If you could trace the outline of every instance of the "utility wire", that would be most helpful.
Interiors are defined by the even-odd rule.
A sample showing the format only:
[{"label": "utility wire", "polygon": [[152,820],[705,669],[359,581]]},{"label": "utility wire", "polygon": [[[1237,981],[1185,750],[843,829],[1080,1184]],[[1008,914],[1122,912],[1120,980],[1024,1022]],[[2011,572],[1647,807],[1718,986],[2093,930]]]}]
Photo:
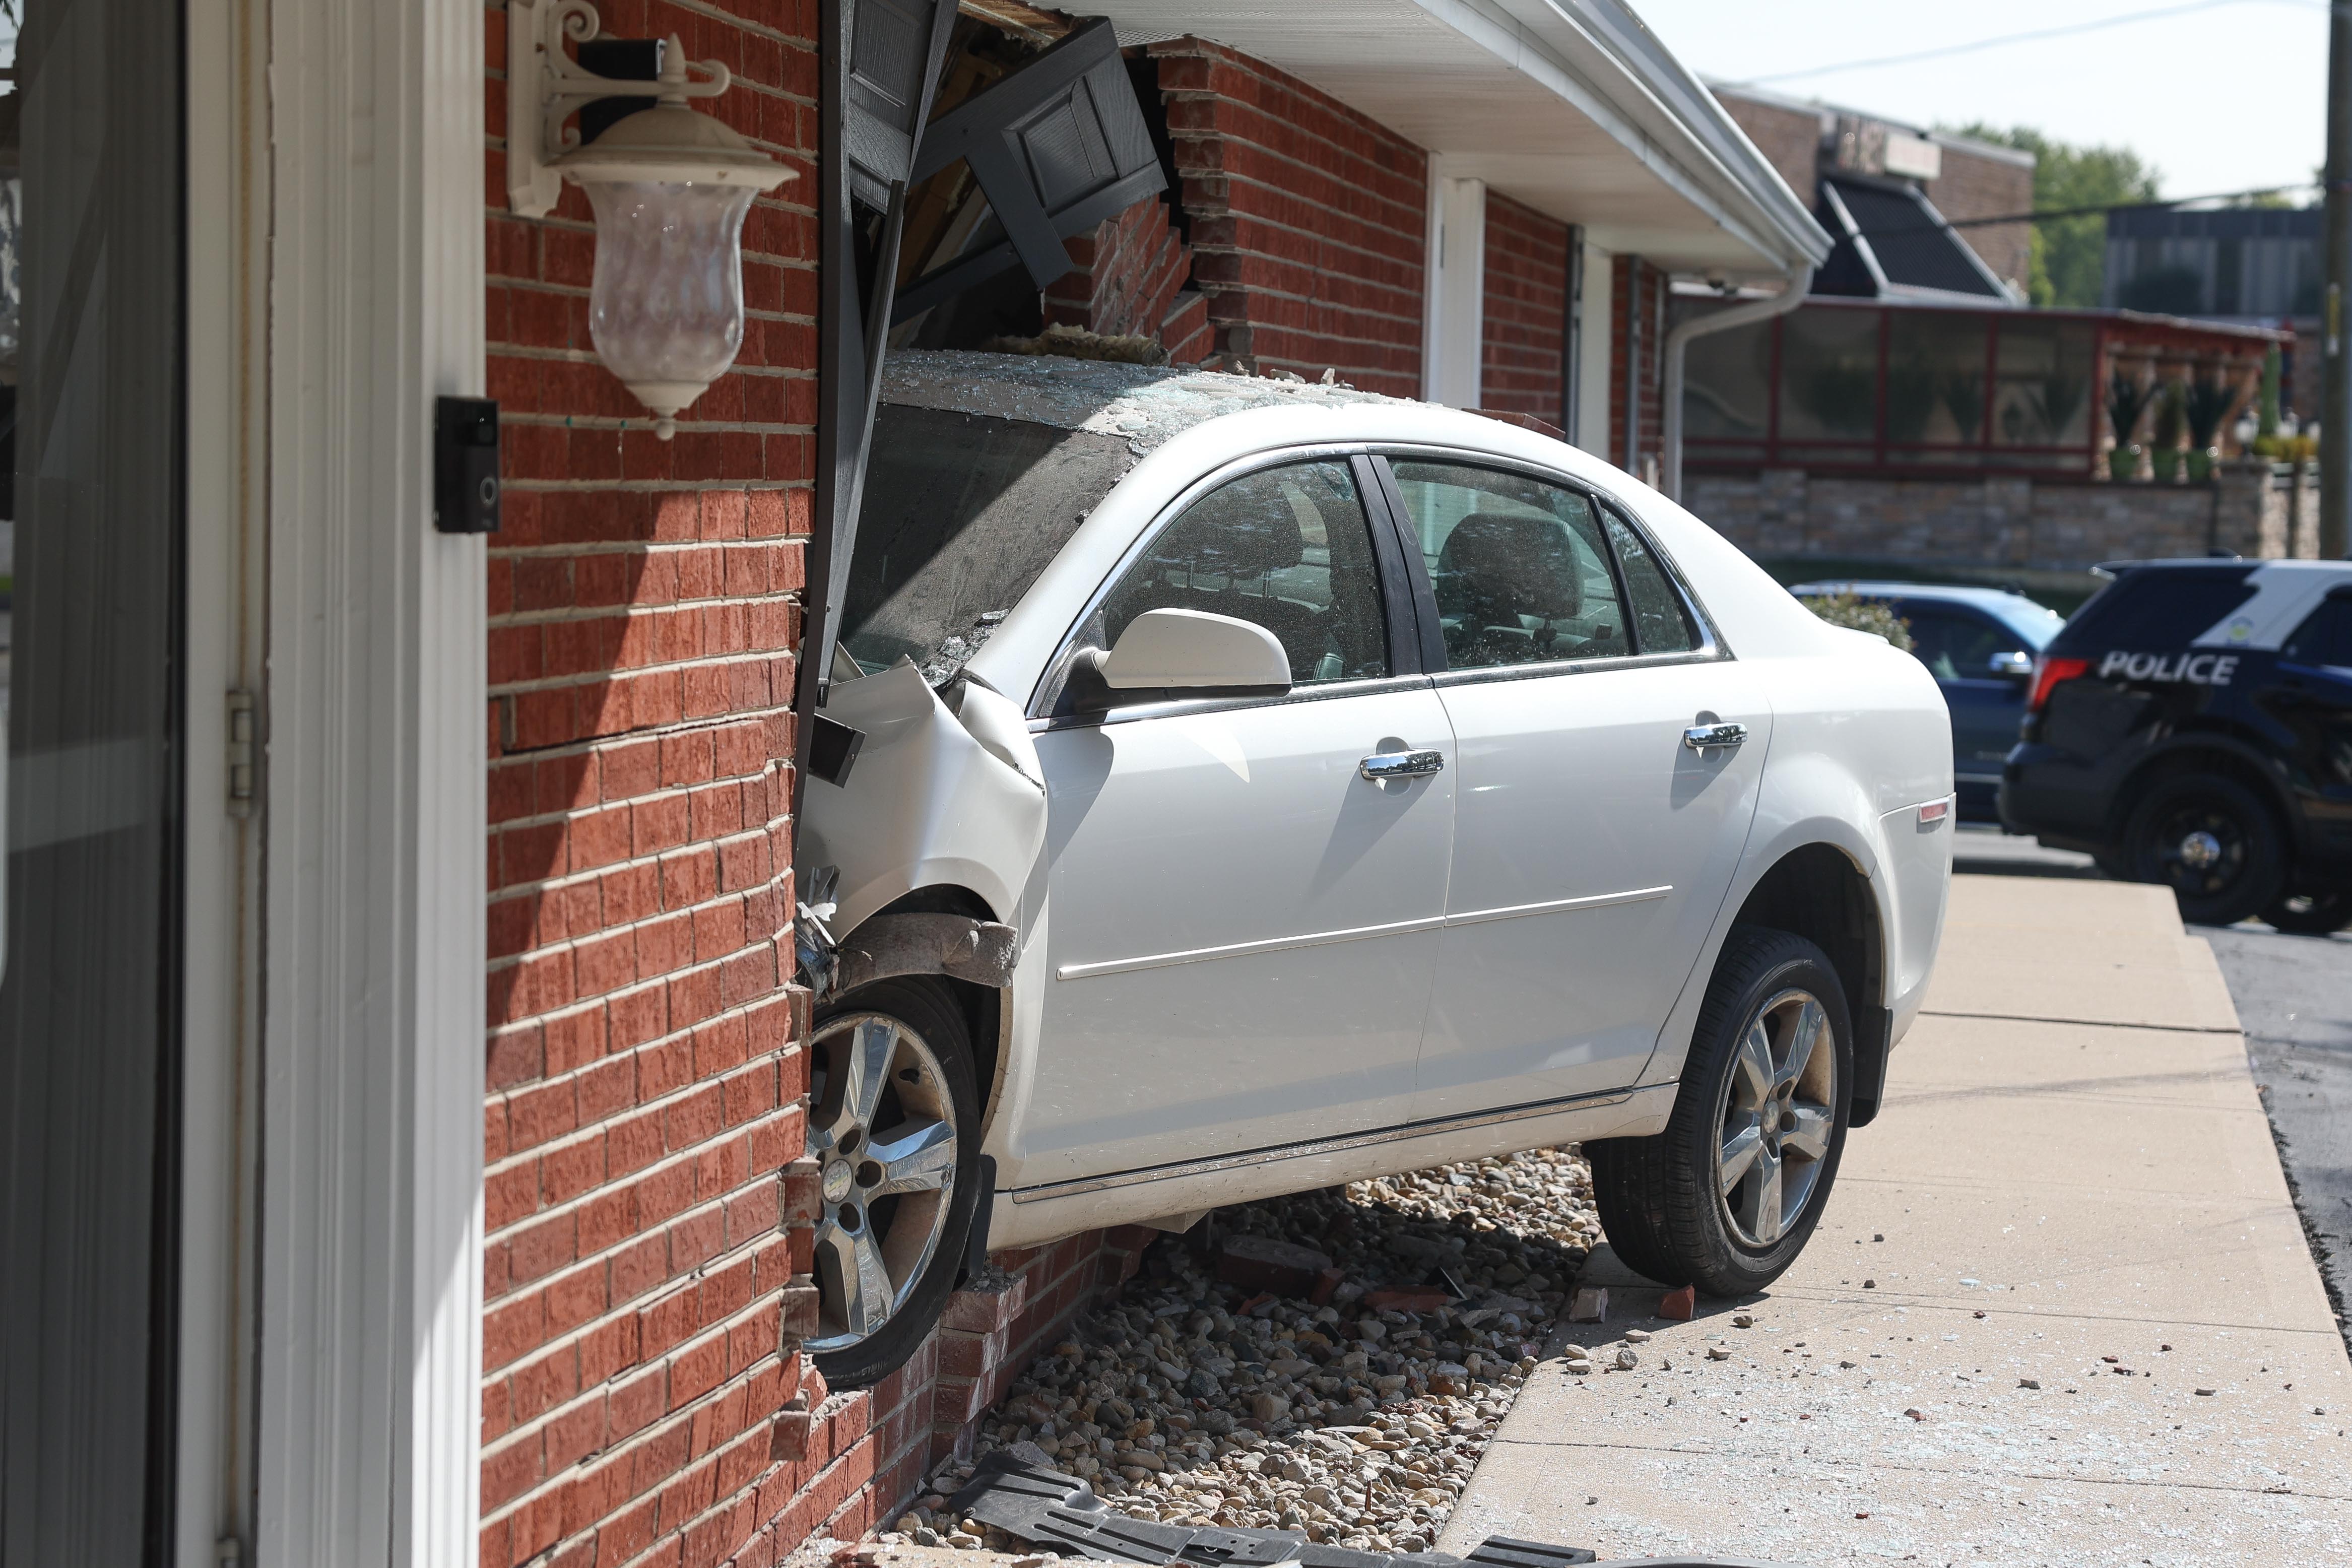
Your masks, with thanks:
[{"label": "utility wire", "polygon": [[[2069,208],[2045,209],[1990,216],[1946,220],[1953,229],[2108,214],[2112,212],[2145,208],[2171,208],[2205,201],[2231,201],[2316,188],[2306,184],[2190,197],[2131,201]],[[2246,209],[2251,210],[2295,210],[2292,209]]]},{"label": "utility wire", "polygon": [[[1805,68],[1749,78],[1726,86],[1754,86],[1864,68],[1916,63],[2016,44],[2075,36],[2109,27],[2192,14],[2225,5],[2251,3],[2251,0],[2190,0],[2190,3],[2118,15],[2085,22],[1945,46],[1906,54]],[[2274,3],[2289,3],[2293,0],[2271,0]],[[2316,9],[2307,5],[2296,5],[2301,9]]]}]

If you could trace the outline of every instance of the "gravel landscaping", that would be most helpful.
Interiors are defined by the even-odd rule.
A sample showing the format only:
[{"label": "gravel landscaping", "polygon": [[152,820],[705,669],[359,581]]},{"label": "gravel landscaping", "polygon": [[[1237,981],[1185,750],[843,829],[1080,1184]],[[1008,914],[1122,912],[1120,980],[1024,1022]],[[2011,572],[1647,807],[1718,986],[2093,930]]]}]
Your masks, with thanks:
[{"label": "gravel landscaping", "polygon": [[[1577,1268],[1601,1237],[1586,1163],[1569,1149],[1451,1165],[1216,1212],[1205,1226],[1152,1247],[1141,1274],[1022,1377],[982,1428],[977,1454],[1024,1444],[1020,1457],[1084,1477],[1121,1511],[1176,1522],[1300,1530],[1319,1542],[1382,1552],[1431,1547],[1563,1308]],[[947,1514],[946,1499],[972,1473],[971,1464],[942,1467],[918,1504],[882,1542],[1005,1550],[1013,1539]],[[1309,1289],[1281,1296],[1255,1287],[1248,1258],[1320,1252],[1331,1265]]]}]

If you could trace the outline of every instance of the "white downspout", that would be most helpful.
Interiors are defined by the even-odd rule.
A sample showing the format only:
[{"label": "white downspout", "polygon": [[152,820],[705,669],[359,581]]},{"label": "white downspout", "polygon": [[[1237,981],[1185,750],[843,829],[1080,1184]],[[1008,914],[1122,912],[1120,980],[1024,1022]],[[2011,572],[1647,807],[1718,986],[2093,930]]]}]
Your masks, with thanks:
[{"label": "white downspout", "polygon": [[1790,311],[1805,300],[1816,269],[1811,263],[1801,266],[1779,294],[1690,319],[1670,330],[1664,342],[1663,417],[1661,487],[1666,495],[1679,502],[1682,489],[1683,413],[1685,350],[1692,339],[1761,321]]}]

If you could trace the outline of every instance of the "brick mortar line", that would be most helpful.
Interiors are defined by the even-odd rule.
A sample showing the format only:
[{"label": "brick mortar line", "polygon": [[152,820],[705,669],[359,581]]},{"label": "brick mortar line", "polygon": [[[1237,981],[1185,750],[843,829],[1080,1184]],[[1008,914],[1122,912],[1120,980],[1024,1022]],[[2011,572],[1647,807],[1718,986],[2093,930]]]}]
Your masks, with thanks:
[{"label": "brick mortar line", "polygon": [[[727,726],[764,722],[761,715],[790,710],[786,709],[770,709],[755,713],[680,721],[677,726],[663,729],[662,734],[684,734],[698,730],[717,731]],[[596,748],[635,743],[629,735],[572,742],[513,755],[527,756],[534,760],[552,760],[561,755],[576,754],[586,755]],[[620,805],[644,797],[625,796],[600,805]],[[584,807],[559,814],[533,814],[541,817],[550,816],[574,816]],[[723,776],[741,781],[757,776],[753,774],[730,774]],[[502,759],[490,759],[490,765],[496,767]],[[492,832],[507,825],[502,823],[491,826]],[[771,758],[769,765],[773,765],[784,760]],[[662,789],[694,787],[663,785]]]},{"label": "brick mortar line", "polygon": [[[1418,237],[1402,225],[1389,225],[1327,203],[1319,202],[1249,175],[1223,173],[1219,175],[1229,186],[1236,184],[1281,196],[1283,203],[1302,205],[1351,225],[1411,242]],[[1234,206],[1229,199],[1223,207],[1208,206],[1194,212],[1194,217],[1212,219],[1225,217],[1259,223],[1286,233],[1297,234],[1360,251],[1365,248],[1319,230],[1298,227],[1267,211]],[[1190,243],[1194,252],[1222,247],[1197,241]],[[1412,245],[1415,254],[1424,254],[1426,245]]]},{"label": "brick mortar line", "polygon": [[[719,1212],[732,1200],[780,1179],[780,1172],[761,1173],[741,1184],[684,1209],[609,1247],[522,1283],[493,1300],[485,1300],[486,1310],[544,1288],[547,1282],[593,1267],[609,1267],[619,1254],[679,1223]],[[539,1347],[524,1357],[483,1375],[506,1379],[540,1361],[597,1323],[645,1309],[637,1304],[703,1278],[714,1264],[764,1239],[786,1235],[788,1227],[782,1226],[724,1247],[712,1258],[679,1274],[670,1275],[558,1339]],[[704,1148],[700,1146],[622,1179],[631,1183],[699,1158]],[[530,1216],[531,1220],[560,1217],[558,1210]],[[486,1241],[509,1233],[509,1228],[486,1234]]]},{"label": "brick mortar line", "polygon": [[[480,1372],[484,1385],[509,1377],[541,1361],[565,1343],[577,1342],[598,1327],[646,1310],[646,1304],[707,1276],[711,1263],[772,1237],[788,1237],[793,1227],[781,1223],[770,1233],[730,1246],[715,1258],[681,1275],[668,1277],[619,1301],[610,1301],[605,1309],[524,1352],[514,1360]],[[578,1260],[531,1280],[484,1304],[485,1316],[602,1268],[608,1271],[618,1247]],[[740,1196],[771,1182],[782,1183],[782,1170],[764,1172],[727,1193],[661,1222],[663,1228],[698,1211]],[[710,1140],[664,1163],[672,1167],[708,1152]],[[659,1232],[651,1228],[634,1233],[630,1241],[640,1241]],[[742,1128],[729,1129],[725,1136],[747,1136]],[[779,1115],[799,1109],[793,1106],[781,1109]]]},{"label": "brick mortar line", "polygon": [[[568,677],[544,677],[488,687],[492,699],[570,689],[583,685],[667,672],[720,668],[798,656],[790,648],[775,648],[713,655],[599,669]],[[690,601],[683,607],[690,609],[714,603],[710,601]],[[535,622],[527,625],[542,626],[550,623]],[[778,710],[772,708],[760,710],[767,713]]]},{"label": "brick mortar line", "polygon": [[[1154,59],[1202,59],[1225,64],[1236,71],[1355,128],[1372,140],[1406,148],[1427,158],[1429,151],[1398,134],[1393,130],[1303,81],[1230,47],[1192,35],[1204,49],[1151,55]],[[1168,97],[1212,98],[1255,108],[1243,100],[1208,88],[1163,89]]]},{"label": "brick mortar line", "polygon": [[[1342,305],[1283,289],[1238,284],[1203,284],[1202,294],[1221,297],[1237,294],[1251,299],[1265,299],[1289,301],[1310,306],[1339,310],[1377,321],[1391,321],[1412,327],[1414,319],[1371,309]],[[1315,334],[1316,329],[1252,317],[1243,317],[1249,324],[1275,331],[1293,331]],[[1365,342],[1386,342],[1379,339],[1361,339]],[[1410,346],[1405,340],[1400,340],[1399,346]],[[1345,275],[1322,274],[1327,277]]]},{"label": "brick mortar line", "polygon": [[[726,1377],[711,1390],[615,1442],[571,1462],[562,1471],[502,1504],[497,1513],[481,1519],[480,1525],[488,1526],[508,1517],[559,1488],[577,1471],[661,1433],[678,1423],[690,1423],[704,1408],[727,1397],[737,1384],[748,1381],[771,1360],[781,1365],[784,1358],[779,1351],[762,1356],[740,1372]],[[763,1309],[765,1291],[738,1314],[676,1348],[683,1349],[707,1338],[734,1331]],[[762,1422],[756,1419],[716,1447],[686,1461],[671,1477],[681,1474],[758,1432]],[[516,1445],[511,1440],[542,1433],[555,1413],[500,1437],[485,1450],[486,1466],[490,1455]],[[598,1520],[591,1530],[626,1510],[625,1507]],[[648,1371],[658,1363],[641,1363],[630,1371]],[[570,1410],[591,1396],[585,1394],[562,1409]],[[597,1392],[606,1392],[614,1380],[597,1385]],[[645,1496],[645,1492],[631,1493],[631,1504]],[[800,1276],[789,1276],[781,1290]]]},{"label": "brick mortar line", "polygon": [[[776,593],[646,603],[634,600],[613,606],[577,606],[566,611],[542,610],[517,611],[487,619],[492,628],[577,625],[594,620],[645,618],[701,611],[713,606],[786,605],[800,604],[798,589]],[[648,553],[746,544],[755,545],[801,543],[806,536],[778,536],[773,539],[726,539],[693,542],[646,542],[646,545],[574,550],[561,546],[546,547],[546,552],[511,555],[507,559],[545,560],[642,552]]]},{"label": "brick mortar line", "polygon": [[[765,841],[774,828],[790,819],[779,816],[765,827],[741,829],[716,839],[696,839],[651,855],[635,855],[593,869],[493,889],[488,902],[506,901],[505,898],[562,891],[622,869],[656,868],[661,858],[690,847],[707,847],[717,849],[754,839]],[[573,945],[581,939],[567,938],[550,947],[528,949],[525,953],[489,960],[488,969],[490,973],[519,963],[526,957],[546,955]],[[638,921],[610,929],[615,932],[646,922]],[[692,967],[670,973],[677,974],[690,973]],[[744,896],[731,893],[723,896]]]},{"label": "brick mortar line", "polygon": [[[1414,247],[1414,259],[1409,262],[1363,245],[1354,244],[1293,225],[1268,215],[1231,211],[1222,214],[1212,213],[1206,216],[1242,217],[1280,235],[1300,237],[1353,256],[1371,257],[1396,267],[1409,266],[1426,273],[1425,247]],[[1237,241],[1231,243],[1202,241],[1191,246],[1195,255],[1234,255],[1262,257],[1284,265],[1314,267],[1313,263],[1294,260]],[[1370,279],[1357,279],[1369,287],[1405,290],[1406,285],[1383,283]],[[1314,268],[1319,271],[1329,271],[1324,268]]]},{"label": "brick mortar line", "polygon": [[[1234,143],[1307,173],[1315,178],[1356,189],[1383,204],[1408,208],[1409,203],[1382,194],[1364,182],[1352,182],[1255,135],[1241,126],[1220,122],[1205,127],[1170,128],[1171,142],[1179,144]],[[1328,149],[1347,163],[1366,168],[1375,176],[1404,182],[1414,176],[1382,164],[1379,159],[1269,110],[1248,104],[1208,89],[1184,89],[1168,95],[1174,100],[1216,104],[1231,104],[1320,148]],[[1234,177],[1223,167],[1198,167],[1188,172],[1179,159],[1179,175],[1190,173],[1208,178]],[[1424,162],[1419,178],[1426,185],[1428,152],[1405,142]]]},{"label": "brick mortar line", "polygon": [[[608,1193],[619,1183],[633,1183],[695,1157],[705,1145],[695,1145],[691,1149],[666,1152],[660,1159],[551,1207],[533,1211],[530,1216],[485,1232],[486,1239],[492,1239],[532,1220],[550,1217],[586,1203],[600,1193]],[[587,1129],[577,1129],[560,1139],[539,1144],[486,1163],[485,1181],[524,1168],[527,1164],[587,1146],[598,1137],[609,1135],[609,1124],[601,1121]],[[532,1085],[488,1091],[501,1100],[577,1078],[592,1067],[667,1043],[682,1040],[711,1021],[668,1032],[646,1042],[600,1057],[581,1068],[533,1081]],[[693,1090],[726,1076],[721,1074],[695,1079],[652,1100],[636,1103],[634,1111],[667,1110]],[[779,1064],[804,1053],[797,1040],[761,1052],[727,1071],[733,1072],[766,1060]],[[751,1003],[730,1011],[747,1019]],[[574,1259],[574,1266],[604,1255],[594,1254],[589,1258]]]}]

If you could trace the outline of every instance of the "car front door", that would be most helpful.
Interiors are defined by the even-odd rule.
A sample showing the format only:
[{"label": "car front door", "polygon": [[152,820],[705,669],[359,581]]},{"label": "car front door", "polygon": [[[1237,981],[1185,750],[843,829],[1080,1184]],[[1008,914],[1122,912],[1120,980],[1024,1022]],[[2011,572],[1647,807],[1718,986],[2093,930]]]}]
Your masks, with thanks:
[{"label": "car front door", "polygon": [[[1249,619],[1274,631],[1290,658],[1293,689],[1280,700],[1165,701],[1114,710],[1098,722],[1058,721],[1036,740],[1048,786],[1048,975],[1019,1178],[1024,1185],[1275,1148],[1402,1121],[1407,1106],[1439,941],[1454,805],[1453,742],[1440,701],[1391,628],[1360,480],[1370,468],[1344,457],[1265,467],[1230,479],[1184,507],[1117,576],[1079,639],[1104,648],[1143,610],[1175,606]],[[1416,775],[1376,782],[1364,774],[1366,758],[1420,752]],[[1388,589],[1409,618],[1401,560],[1390,541]]]},{"label": "car front door", "polygon": [[[1449,668],[1434,678],[1458,746],[1454,847],[1441,950],[1412,1114],[1419,1121],[1571,1098],[1635,1083],[1719,910],[1751,822],[1772,718],[1759,679],[1720,651],[1645,535],[1584,492],[1522,473],[1397,456],[1389,466],[1392,497],[1422,560]],[[1685,742],[1694,727],[1733,726],[1704,750]]]}]

